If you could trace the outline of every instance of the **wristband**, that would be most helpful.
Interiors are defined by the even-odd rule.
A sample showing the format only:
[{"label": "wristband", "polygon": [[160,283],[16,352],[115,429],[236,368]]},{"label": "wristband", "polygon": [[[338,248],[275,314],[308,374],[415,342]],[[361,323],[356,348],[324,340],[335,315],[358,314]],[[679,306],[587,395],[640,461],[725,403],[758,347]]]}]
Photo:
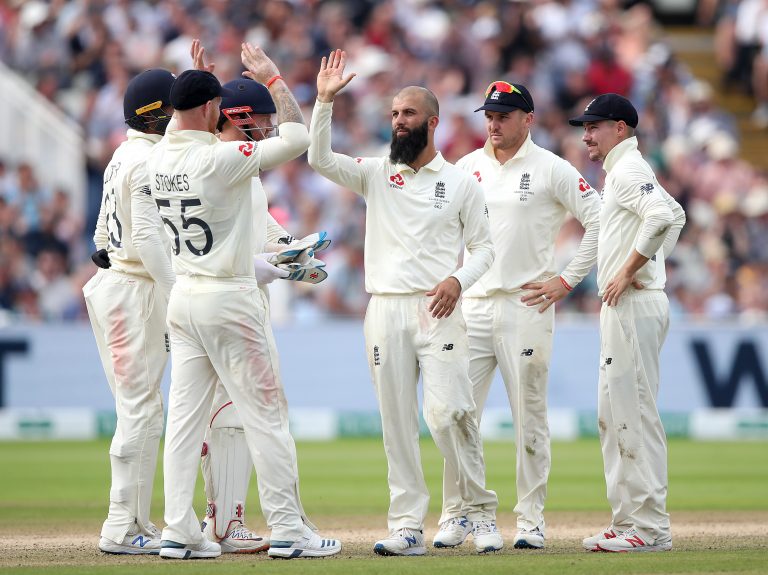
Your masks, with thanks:
[{"label": "wristband", "polygon": [[282,76],[278,74],[269,79],[265,85],[268,89],[270,88],[272,84],[276,82],[278,80],[282,79]]},{"label": "wristband", "polygon": [[562,276],[559,276],[559,278],[562,284],[568,291],[572,291],[573,288],[564,280]]}]

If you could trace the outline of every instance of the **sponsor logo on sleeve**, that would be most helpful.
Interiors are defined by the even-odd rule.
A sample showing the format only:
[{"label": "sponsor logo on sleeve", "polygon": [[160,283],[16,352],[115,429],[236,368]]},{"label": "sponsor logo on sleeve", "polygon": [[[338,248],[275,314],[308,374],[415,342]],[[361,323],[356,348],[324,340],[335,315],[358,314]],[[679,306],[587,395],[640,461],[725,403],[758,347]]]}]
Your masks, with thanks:
[{"label": "sponsor logo on sleeve", "polygon": [[585,199],[595,194],[596,192],[582,176],[579,180],[579,191],[580,189],[582,199]]},{"label": "sponsor logo on sleeve", "polygon": [[482,177],[480,171],[478,170],[479,171],[475,171],[473,174],[476,178],[478,182],[482,182]]},{"label": "sponsor logo on sleeve", "polygon": [[237,149],[246,157],[251,156],[255,148],[255,142],[247,142],[240,145]]},{"label": "sponsor logo on sleeve", "polygon": [[652,193],[654,189],[655,188],[653,183],[647,183],[640,186],[640,190],[642,195],[648,195]]}]

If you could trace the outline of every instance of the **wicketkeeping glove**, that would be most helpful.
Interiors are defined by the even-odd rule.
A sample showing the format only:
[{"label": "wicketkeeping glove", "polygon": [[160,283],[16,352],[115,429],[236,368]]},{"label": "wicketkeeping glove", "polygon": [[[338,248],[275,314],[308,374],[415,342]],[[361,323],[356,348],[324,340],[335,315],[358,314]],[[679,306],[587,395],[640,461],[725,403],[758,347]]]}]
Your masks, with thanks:
[{"label": "wicketkeeping glove", "polygon": [[326,232],[317,232],[299,240],[293,239],[287,244],[268,244],[268,248],[276,248],[275,252],[267,261],[278,268],[289,272],[288,277],[282,278],[293,281],[301,281],[311,283],[319,283],[328,277],[328,273],[323,269],[326,263],[314,257],[314,254],[327,248],[331,242]]},{"label": "wicketkeeping glove", "polygon": [[290,275],[289,271],[279,268],[268,262],[269,258],[275,254],[265,253],[256,255],[253,259],[256,279],[260,285],[265,285],[270,283],[276,279],[281,278],[285,279]]}]

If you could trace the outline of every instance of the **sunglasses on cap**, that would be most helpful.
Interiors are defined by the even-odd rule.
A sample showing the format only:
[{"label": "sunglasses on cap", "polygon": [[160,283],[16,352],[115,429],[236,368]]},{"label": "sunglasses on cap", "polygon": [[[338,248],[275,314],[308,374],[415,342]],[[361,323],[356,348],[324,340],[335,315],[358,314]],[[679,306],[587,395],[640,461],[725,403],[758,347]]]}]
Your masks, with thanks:
[{"label": "sunglasses on cap", "polygon": [[485,92],[485,97],[486,99],[495,91],[503,93],[513,93],[519,95],[531,111],[533,106],[524,93],[515,86],[505,81],[495,81],[489,85]]}]

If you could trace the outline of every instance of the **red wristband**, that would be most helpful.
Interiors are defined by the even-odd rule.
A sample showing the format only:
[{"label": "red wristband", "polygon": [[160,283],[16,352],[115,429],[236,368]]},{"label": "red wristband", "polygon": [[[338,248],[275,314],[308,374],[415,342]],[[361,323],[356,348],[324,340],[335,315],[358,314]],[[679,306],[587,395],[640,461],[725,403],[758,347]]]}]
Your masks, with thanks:
[{"label": "red wristband", "polygon": [[269,79],[265,85],[268,88],[270,88],[272,84],[278,80],[282,79],[282,76],[278,74]]},{"label": "red wristband", "polygon": [[562,276],[559,276],[559,278],[562,284],[568,291],[572,291],[573,288],[564,280]]}]

